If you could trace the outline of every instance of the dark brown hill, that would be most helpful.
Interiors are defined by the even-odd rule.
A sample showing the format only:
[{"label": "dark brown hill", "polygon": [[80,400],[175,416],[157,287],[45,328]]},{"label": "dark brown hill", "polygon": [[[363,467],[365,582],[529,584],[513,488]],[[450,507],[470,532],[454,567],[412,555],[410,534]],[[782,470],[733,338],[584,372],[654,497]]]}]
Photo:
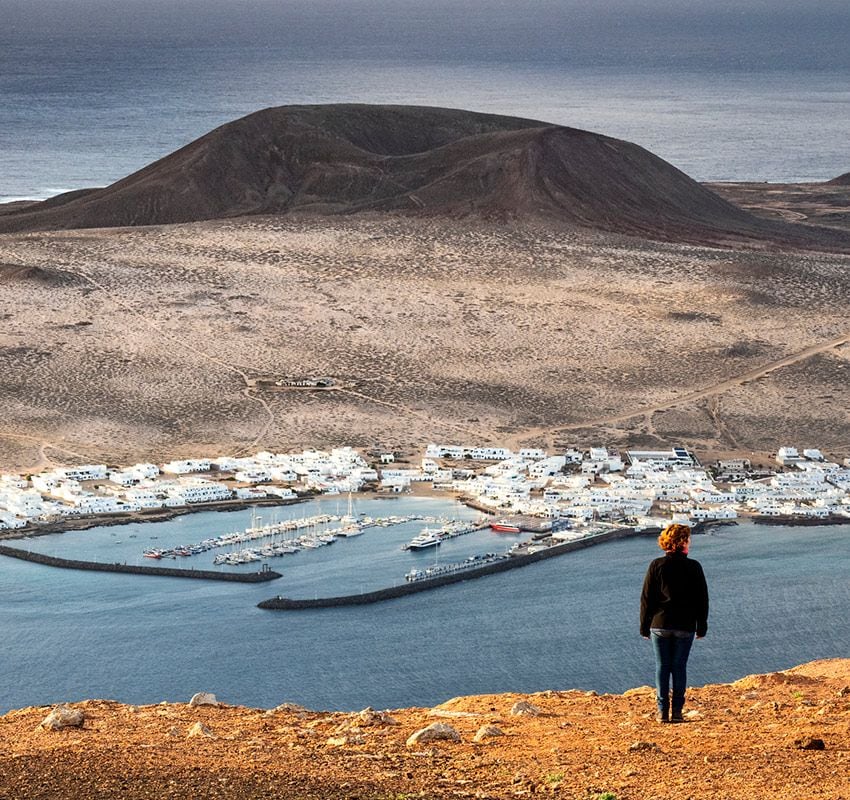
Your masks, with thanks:
[{"label": "dark brown hill", "polygon": [[270,108],[224,125],[170,155],[106,188],[71,193],[0,215],[0,232],[163,224],[248,215],[298,212],[323,214],[386,211],[497,218],[544,218],[581,226],[676,241],[705,242],[764,240],[795,246],[850,247],[846,234],[760,219],[719,197],[658,157],[633,144],[592,133],[536,121],[447,109],[399,106],[331,105]]},{"label": "dark brown hill", "polygon": [[847,172],[827,182],[827,186],[828,185],[850,186],[850,172]]}]

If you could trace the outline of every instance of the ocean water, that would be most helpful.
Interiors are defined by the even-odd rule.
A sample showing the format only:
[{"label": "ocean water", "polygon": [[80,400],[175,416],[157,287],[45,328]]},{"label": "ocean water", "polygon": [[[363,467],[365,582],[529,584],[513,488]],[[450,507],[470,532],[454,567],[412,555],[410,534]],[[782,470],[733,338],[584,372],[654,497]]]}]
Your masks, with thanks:
[{"label": "ocean water", "polygon": [[240,41],[179,42],[110,36],[21,35],[20,31],[0,29],[0,201],[47,197],[66,190],[108,184],[169,153],[219,125],[259,109],[281,104],[349,102],[439,105],[534,118],[595,131],[639,143],[699,180],[820,181],[850,170],[846,133],[850,124],[850,66],[846,57],[792,58],[783,53],[748,61],[744,53],[697,50],[689,39],[670,39],[668,53],[650,53],[650,48],[593,52],[590,46],[559,51],[553,47],[486,47],[486,40],[427,47],[417,40],[371,47],[362,42],[342,44],[318,38],[311,44]]},{"label": "ocean water", "polygon": [[[617,692],[652,681],[652,654],[637,632],[638,597],[647,563],[658,554],[653,539],[644,537],[601,545],[508,572],[370,606],[283,612],[261,611],[255,603],[274,595],[305,597],[361,591],[400,582],[411,566],[458,559],[507,546],[515,538],[486,531],[458,538],[434,551],[411,553],[399,549],[422,525],[411,523],[270,561],[284,578],[265,585],[235,585],[176,579],[60,570],[5,558],[0,566],[0,712],[25,705],[105,697],[135,704],[186,700],[196,691],[213,691],[225,702],[268,708],[286,700],[325,710],[431,705],[460,694],[578,688]],[[692,555],[704,565],[712,603],[708,637],[695,645],[690,664],[691,683],[731,680],[749,673],[782,669],[811,659],[850,655],[850,630],[846,623],[850,586],[846,578],[850,527],[784,528],[741,524],[695,538]],[[202,512],[166,522],[123,526],[34,538],[18,544],[52,554],[114,561],[137,560],[146,547],[190,542],[247,525],[249,511],[225,513]],[[406,498],[363,502],[357,510],[376,515],[399,513],[458,513],[447,501]],[[312,513],[315,504],[281,508],[280,517]],[[208,569],[212,553],[180,561]]]}]

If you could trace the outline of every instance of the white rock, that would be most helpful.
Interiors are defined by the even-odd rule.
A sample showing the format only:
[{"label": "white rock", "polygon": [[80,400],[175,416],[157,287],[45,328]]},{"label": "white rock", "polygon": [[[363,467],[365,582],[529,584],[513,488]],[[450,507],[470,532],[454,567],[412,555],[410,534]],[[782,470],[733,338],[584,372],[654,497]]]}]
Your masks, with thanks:
[{"label": "white rock", "polygon": [[431,741],[440,740],[444,740],[457,742],[461,741],[460,735],[456,729],[451,726],[444,723],[433,723],[419,730],[412,734],[406,741],[406,745],[410,746]]},{"label": "white rock", "polygon": [[517,701],[512,707],[510,711],[510,715],[527,716],[538,716],[541,714],[541,710],[527,701]]},{"label": "white rock", "polygon": [[383,725],[392,726],[399,724],[388,712],[377,712],[370,708],[366,708],[358,713],[358,724],[367,726],[374,725]]},{"label": "white rock", "polygon": [[198,737],[211,738],[215,738],[213,732],[206,726],[199,722],[195,722],[189,729],[187,733],[187,738],[194,738]]},{"label": "white rock", "polygon": [[484,725],[477,731],[473,738],[473,741],[478,742],[482,741],[487,738],[493,737],[504,736],[504,732],[496,726],[492,725]]},{"label": "white rock", "polygon": [[50,712],[40,724],[42,728],[55,731],[70,727],[80,727],[84,724],[85,716],[81,710],[71,708],[65,705],[59,705]]},{"label": "white rock", "polygon": [[194,695],[189,702],[189,705],[193,707],[207,705],[214,706],[218,706],[219,704],[214,693],[200,692]]}]

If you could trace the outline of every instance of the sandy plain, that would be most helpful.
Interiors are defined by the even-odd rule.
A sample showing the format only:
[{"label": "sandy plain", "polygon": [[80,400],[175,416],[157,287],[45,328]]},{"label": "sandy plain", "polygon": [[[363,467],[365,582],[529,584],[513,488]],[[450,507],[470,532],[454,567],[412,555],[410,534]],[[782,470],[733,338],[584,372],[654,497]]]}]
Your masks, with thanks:
[{"label": "sandy plain", "polygon": [[[342,445],[415,453],[431,441],[520,445],[653,445],[680,441],[706,454],[742,452],[765,458],[782,443],[821,447],[835,457],[850,455],[850,255],[662,244],[621,236],[522,223],[363,215],[314,219],[260,217],[143,228],[0,235],[0,466],[21,471],[56,463],[100,461],[118,464],[185,456]],[[330,375],[345,385],[330,391],[257,389],[255,379]]]}]

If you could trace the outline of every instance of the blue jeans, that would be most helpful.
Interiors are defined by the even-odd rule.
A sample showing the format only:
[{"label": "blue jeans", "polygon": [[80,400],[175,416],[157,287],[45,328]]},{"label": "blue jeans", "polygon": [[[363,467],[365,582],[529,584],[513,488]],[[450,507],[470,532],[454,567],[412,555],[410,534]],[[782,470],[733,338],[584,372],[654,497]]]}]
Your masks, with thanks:
[{"label": "blue jeans", "polygon": [[686,671],[688,657],[695,636],[693,632],[679,631],[653,628],[650,633],[656,660],[656,698],[659,712],[666,716],[671,708],[669,694],[671,676],[672,678],[672,713],[680,713],[684,705],[687,678]]}]

